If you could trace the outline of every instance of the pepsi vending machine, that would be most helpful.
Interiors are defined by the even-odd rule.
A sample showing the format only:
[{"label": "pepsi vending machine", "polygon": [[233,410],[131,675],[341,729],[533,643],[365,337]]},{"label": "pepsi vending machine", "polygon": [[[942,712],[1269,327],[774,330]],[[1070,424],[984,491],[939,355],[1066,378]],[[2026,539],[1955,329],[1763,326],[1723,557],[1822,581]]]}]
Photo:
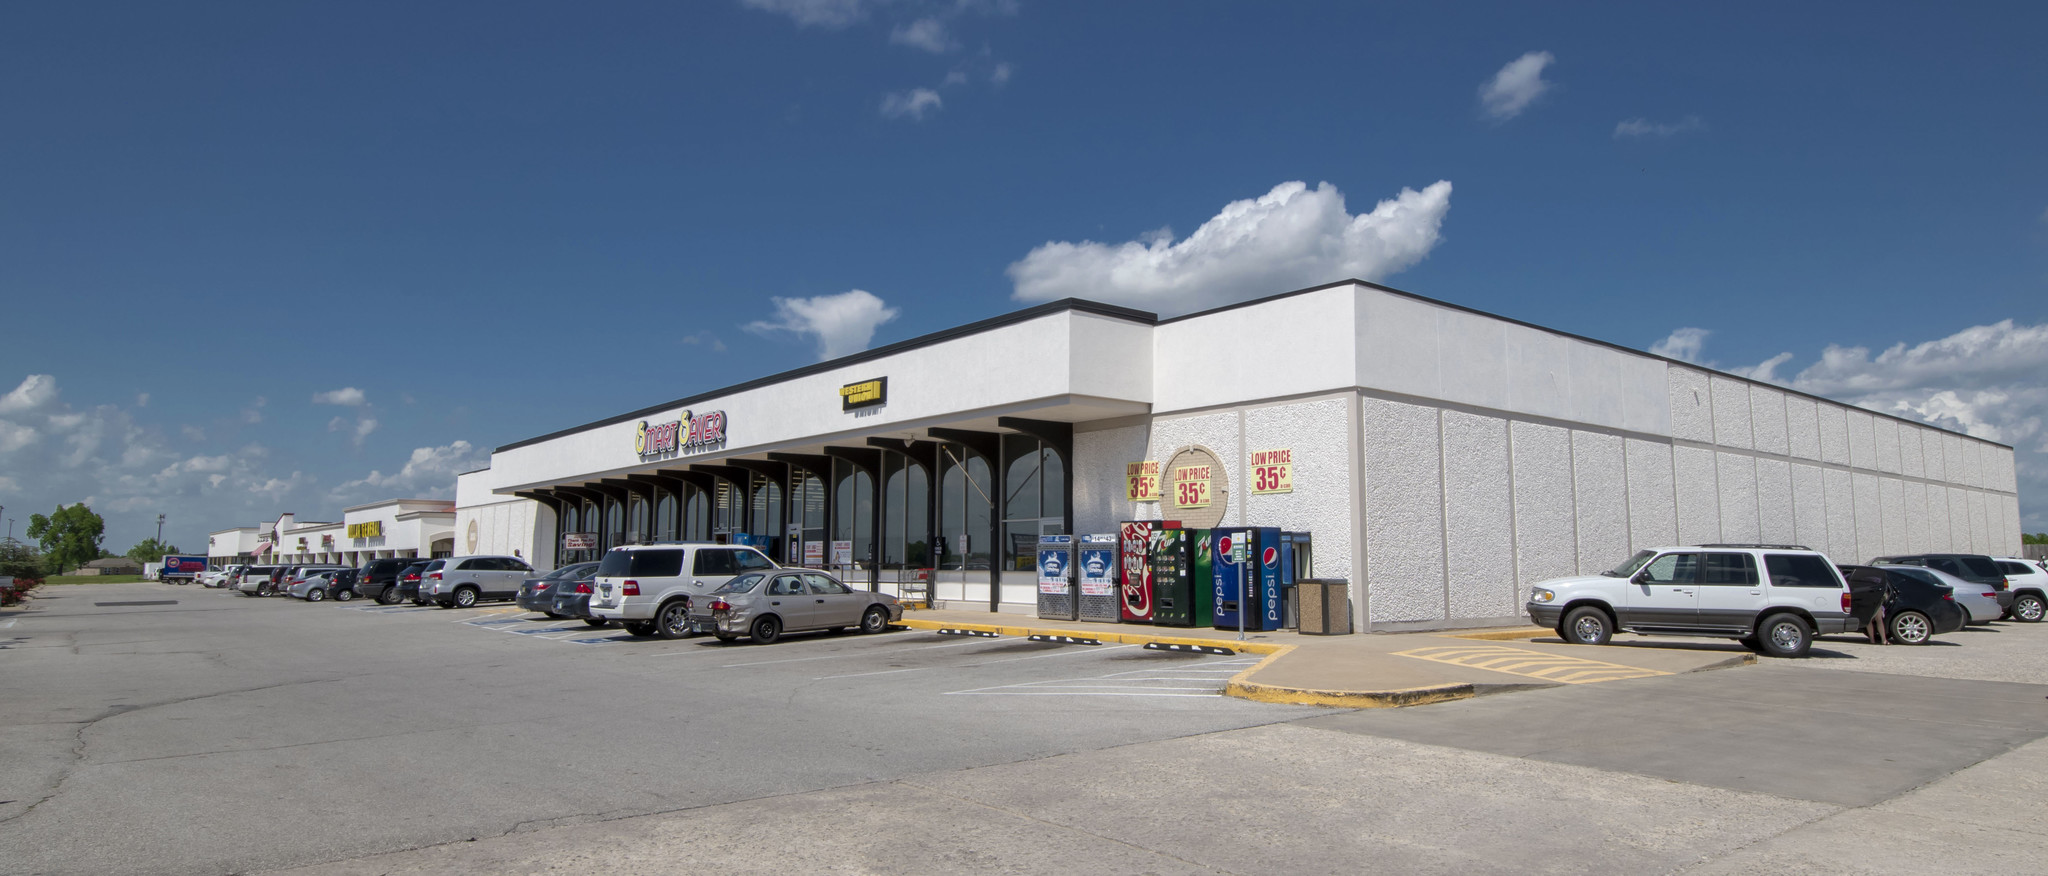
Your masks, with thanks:
[{"label": "pepsi vending machine", "polygon": [[[1240,628],[1239,613],[1244,603],[1245,570],[1234,553],[1241,546],[1247,546],[1252,531],[1243,529],[1216,529],[1212,535],[1213,570],[1209,581],[1212,610],[1212,627],[1221,630],[1235,630]],[[1247,617],[1243,623],[1243,629],[1252,630],[1259,628]],[[1258,611],[1254,607],[1251,612],[1255,617]]]},{"label": "pepsi vending machine", "polygon": [[1155,618],[1155,603],[1151,557],[1160,532],[1178,523],[1169,521],[1126,521],[1119,528],[1118,576],[1120,594],[1119,615],[1124,623],[1153,623]]},{"label": "pepsi vending machine", "polygon": [[1120,620],[1120,602],[1116,578],[1118,537],[1110,534],[1083,535],[1077,540],[1075,566],[1079,585],[1079,620],[1115,622]]},{"label": "pepsi vending machine", "polygon": [[[1280,529],[1269,527],[1241,529],[1217,530],[1214,538],[1215,570],[1212,590],[1215,609],[1214,629],[1229,630],[1240,629],[1239,611],[1243,611],[1242,629],[1253,631],[1280,630],[1284,624],[1284,589],[1292,584],[1292,577],[1282,565],[1291,566],[1293,539],[1284,537]],[[1246,558],[1241,568],[1233,554],[1241,540]]]},{"label": "pepsi vending machine", "polygon": [[1037,606],[1039,619],[1074,620],[1078,619],[1078,602],[1074,590],[1072,537],[1064,535],[1041,536],[1037,545],[1037,581],[1038,585]]}]

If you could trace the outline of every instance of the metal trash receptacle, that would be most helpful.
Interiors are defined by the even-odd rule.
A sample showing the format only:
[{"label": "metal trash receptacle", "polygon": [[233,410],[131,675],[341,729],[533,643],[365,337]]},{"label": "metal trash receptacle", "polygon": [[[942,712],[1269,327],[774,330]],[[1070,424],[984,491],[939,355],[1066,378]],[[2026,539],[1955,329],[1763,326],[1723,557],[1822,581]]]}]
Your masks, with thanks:
[{"label": "metal trash receptacle", "polygon": [[1353,633],[1349,595],[1349,582],[1344,579],[1304,579],[1297,582],[1294,589],[1299,605],[1299,633],[1309,635],[1344,635]]}]

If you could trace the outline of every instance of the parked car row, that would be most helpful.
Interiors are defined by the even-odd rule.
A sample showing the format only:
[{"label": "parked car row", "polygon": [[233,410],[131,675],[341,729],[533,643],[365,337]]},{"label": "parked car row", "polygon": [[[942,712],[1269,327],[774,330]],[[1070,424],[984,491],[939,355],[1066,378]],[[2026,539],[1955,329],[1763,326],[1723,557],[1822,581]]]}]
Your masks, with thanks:
[{"label": "parked car row", "polygon": [[1945,553],[1879,556],[1862,565],[1837,564],[1821,553],[1799,545],[1707,544],[1641,550],[1609,572],[1547,580],[1532,587],[1526,609],[1534,622],[1554,629],[1567,643],[1604,644],[1616,633],[1734,638],[1753,650],[1776,657],[1804,657],[1817,635],[1861,632],[1880,616],[1891,641],[1925,645],[1933,636],[2002,619],[2039,623],[2048,604],[2048,564],[2021,559]]},{"label": "parked car row", "polygon": [[332,565],[241,565],[201,579],[207,586],[230,589],[246,597],[290,596],[309,601],[371,599],[383,605],[411,603],[463,609],[488,601],[506,601],[557,620],[579,619],[596,628],[618,621],[631,635],[671,638],[710,633],[724,642],[746,637],[767,645],[789,632],[854,629],[878,634],[903,616],[895,596],[853,589],[833,576],[816,570],[782,567],[753,547],[713,544],[663,543],[612,548],[599,562],[577,563],[540,574],[518,556],[480,555],[429,559],[374,559],[355,569]]}]

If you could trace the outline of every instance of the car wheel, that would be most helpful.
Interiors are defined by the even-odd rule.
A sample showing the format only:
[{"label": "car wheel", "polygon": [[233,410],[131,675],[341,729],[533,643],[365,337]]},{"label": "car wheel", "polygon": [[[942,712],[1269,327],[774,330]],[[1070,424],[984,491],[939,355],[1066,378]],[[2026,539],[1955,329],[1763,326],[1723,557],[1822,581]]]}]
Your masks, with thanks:
[{"label": "car wheel", "polygon": [[683,600],[678,599],[663,605],[658,611],[656,617],[657,634],[664,639],[679,639],[690,635],[687,603]]},{"label": "car wheel", "polygon": [[2015,599],[2011,612],[2014,618],[2023,622],[2032,623],[2040,623],[2048,612],[2048,602],[2044,602],[2043,597],[2031,593],[2019,594]]},{"label": "car wheel", "polygon": [[720,631],[713,633],[720,642],[731,642],[739,639],[739,634]]},{"label": "car wheel", "polygon": [[381,605],[387,606],[396,605],[399,601],[399,596],[394,587],[388,587],[380,592],[376,600]]},{"label": "car wheel", "polygon": [[582,621],[587,625],[594,628],[601,628],[607,625],[609,621],[602,619],[590,618],[586,618]]},{"label": "car wheel", "polygon": [[863,616],[861,624],[861,632],[868,634],[880,633],[886,631],[888,627],[889,612],[885,609],[878,606],[870,608]]},{"label": "car wheel", "polygon": [[458,587],[453,596],[454,607],[461,608],[471,608],[477,604],[479,594],[476,588],[468,586]]},{"label": "car wheel", "polygon": [[631,635],[641,637],[651,636],[655,634],[655,624],[650,621],[628,621],[623,623],[624,628]]},{"label": "car wheel", "polygon": [[308,591],[306,597],[306,601],[311,602],[316,602],[324,600],[325,596],[324,591],[316,588]]},{"label": "car wheel", "polygon": [[756,620],[752,626],[750,633],[756,643],[765,645],[773,643],[778,640],[781,632],[781,624],[777,618],[770,616],[765,616]]},{"label": "car wheel", "polygon": [[337,601],[352,601],[355,597],[355,592],[351,589],[343,589],[336,592],[336,597]]},{"label": "car wheel", "polygon": [[568,619],[567,615],[557,613],[550,611],[546,612],[543,612],[547,617],[553,620],[559,620]]},{"label": "car wheel", "polygon": [[1759,652],[1763,652],[1763,645],[1760,639],[1753,635],[1743,637],[1738,640],[1741,645],[1750,650]]},{"label": "car wheel", "polygon": [[1613,630],[1612,620],[1601,609],[1591,606],[1582,606],[1567,613],[1563,626],[1567,644],[1602,645],[1609,643]]},{"label": "car wheel", "polygon": [[1893,639],[1903,644],[1916,645],[1926,645],[1933,637],[1933,624],[1926,614],[1915,611],[1905,611],[1892,616],[1890,624]]},{"label": "car wheel", "polygon": [[1766,617],[1759,629],[1758,636],[1763,652],[1771,656],[1782,658],[1794,658],[1806,656],[1812,641],[1812,630],[1800,617],[1787,613],[1779,613]]}]

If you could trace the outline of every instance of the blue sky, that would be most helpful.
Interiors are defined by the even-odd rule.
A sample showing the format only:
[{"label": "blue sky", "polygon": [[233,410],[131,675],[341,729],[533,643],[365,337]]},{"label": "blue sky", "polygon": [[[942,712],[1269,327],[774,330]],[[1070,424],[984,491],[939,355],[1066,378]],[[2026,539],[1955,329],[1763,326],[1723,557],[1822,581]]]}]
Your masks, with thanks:
[{"label": "blue sky", "polygon": [[442,495],[489,447],[1075,292],[1168,313],[1353,276],[1580,334],[1693,359],[1991,437],[2020,448],[2025,528],[2048,531],[2048,116],[2043,5],[1750,4],[1535,7],[1525,4],[875,2],[867,0],[707,0],[695,3],[14,4],[0,14],[0,162],[0,503],[15,520],[87,497],[108,517],[114,550],[150,535],[159,511],[178,544],[285,510],[331,519],[346,505],[404,494]]}]

